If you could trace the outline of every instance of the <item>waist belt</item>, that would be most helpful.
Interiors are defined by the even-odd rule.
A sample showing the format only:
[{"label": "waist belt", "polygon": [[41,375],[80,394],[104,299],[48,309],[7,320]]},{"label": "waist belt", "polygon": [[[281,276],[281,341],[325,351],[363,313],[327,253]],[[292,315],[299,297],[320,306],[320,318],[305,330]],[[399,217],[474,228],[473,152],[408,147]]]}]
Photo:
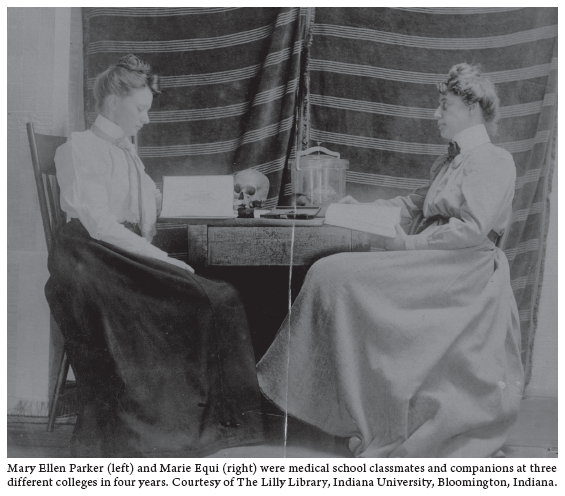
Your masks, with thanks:
[{"label": "waist belt", "polygon": [[[441,215],[436,215],[431,217],[422,219],[420,224],[417,229],[415,235],[420,233],[433,224],[437,222],[437,225],[440,226],[449,223],[450,217],[446,217]],[[496,244],[500,235],[496,231],[492,230],[488,233],[487,238],[490,240],[495,244]]]}]

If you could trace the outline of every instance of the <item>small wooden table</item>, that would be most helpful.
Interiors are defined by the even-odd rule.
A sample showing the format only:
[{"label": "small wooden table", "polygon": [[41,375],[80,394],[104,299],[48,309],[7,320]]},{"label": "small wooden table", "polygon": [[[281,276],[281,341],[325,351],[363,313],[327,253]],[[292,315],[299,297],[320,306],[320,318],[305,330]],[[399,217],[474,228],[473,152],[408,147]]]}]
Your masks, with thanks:
[{"label": "small wooden table", "polygon": [[292,261],[292,265],[310,265],[320,258],[337,253],[370,251],[370,234],[323,224],[324,218],[308,220],[264,219],[198,219],[176,218],[174,219],[160,219],[159,222],[171,222],[177,224],[186,224],[188,232],[188,265],[200,267],[213,266],[288,266]]}]

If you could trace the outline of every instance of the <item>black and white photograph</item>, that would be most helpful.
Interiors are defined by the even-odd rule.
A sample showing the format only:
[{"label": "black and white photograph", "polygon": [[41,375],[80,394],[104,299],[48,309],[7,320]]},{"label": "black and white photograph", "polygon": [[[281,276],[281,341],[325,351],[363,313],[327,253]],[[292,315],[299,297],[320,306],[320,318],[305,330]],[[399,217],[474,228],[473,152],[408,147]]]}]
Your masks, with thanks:
[{"label": "black and white photograph", "polygon": [[[488,468],[505,459],[558,458],[557,82],[558,7],[446,7],[7,7],[7,459],[34,458],[43,463],[72,458],[180,458],[171,465],[206,462],[222,471],[221,459],[303,459],[303,467],[324,467],[321,459],[377,467],[376,458],[478,459]],[[276,478],[259,479],[259,487],[286,483]],[[546,479],[523,473],[532,486]],[[541,466],[555,466],[557,460],[533,460]]]}]

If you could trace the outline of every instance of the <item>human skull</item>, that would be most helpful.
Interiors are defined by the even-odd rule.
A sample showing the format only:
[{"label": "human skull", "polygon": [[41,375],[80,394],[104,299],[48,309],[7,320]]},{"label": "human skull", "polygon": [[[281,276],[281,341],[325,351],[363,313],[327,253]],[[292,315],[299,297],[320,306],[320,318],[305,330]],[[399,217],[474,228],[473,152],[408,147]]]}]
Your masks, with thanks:
[{"label": "human skull", "polygon": [[267,198],[270,184],[269,180],[265,175],[254,169],[247,169],[237,173],[234,178],[234,207],[243,206],[249,207],[254,201],[259,202],[264,202]]}]

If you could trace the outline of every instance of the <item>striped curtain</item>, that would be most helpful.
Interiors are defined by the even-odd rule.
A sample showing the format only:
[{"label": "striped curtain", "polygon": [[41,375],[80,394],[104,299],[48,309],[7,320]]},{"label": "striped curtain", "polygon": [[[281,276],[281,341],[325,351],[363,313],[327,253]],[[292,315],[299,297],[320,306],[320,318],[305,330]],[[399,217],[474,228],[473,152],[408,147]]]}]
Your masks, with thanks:
[{"label": "striped curtain", "polygon": [[92,88],[96,75],[125,54],[133,53],[149,61],[162,78],[163,94],[154,101],[149,123],[139,134],[139,153],[150,175],[158,181],[165,175],[228,174],[252,167],[268,175],[271,181],[270,202],[276,204],[280,179],[288,153],[294,122],[294,112],[299,79],[300,57],[303,46],[306,11],[299,8],[84,8],[86,105],[88,125],[96,118]]},{"label": "striped curtain", "polygon": [[[298,8],[84,8],[83,13],[86,120],[89,126],[96,117],[92,88],[95,76],[125,54],[133,53],[148,61],[161,76],[163,93],[155,99],[149,115],[151,122],[139,132],[138,150],[148,173],[160,188],[163,175],[190,175],[229,174],[252,167],[267,175],[271,183],[266,207],[277,205],[283,171],[294,141],[296,103],[308,10]],[[174,224],[161,224],[154,243],[178,258],[185,258],[187,253],[186,229]]]},{"label": "striped curtain", "polygon": [[557,60],[557,8],[316,8],[313,30],[314,41],[311,48],[310,69],[311,142],[320,142],[349,160],[351,169],[347,173],[347,193],[362,201],[405,195],[428,180],[430,167],[435,157],[445,152],[446,147],[439,135],[433,116],[438,97],[435,83],[444,80],[450,67],[458,62],[481,63],[498,87],[502,108],[498,133],[492,141],[512,153],[517,167],[517,179],[513,218],[505,251],[511,265],[512,286],[520,309],[523,357],[529,375],[531,368],[531,357],[548,216],[548,198],[552,168],[552,134],[555,128]]}]

